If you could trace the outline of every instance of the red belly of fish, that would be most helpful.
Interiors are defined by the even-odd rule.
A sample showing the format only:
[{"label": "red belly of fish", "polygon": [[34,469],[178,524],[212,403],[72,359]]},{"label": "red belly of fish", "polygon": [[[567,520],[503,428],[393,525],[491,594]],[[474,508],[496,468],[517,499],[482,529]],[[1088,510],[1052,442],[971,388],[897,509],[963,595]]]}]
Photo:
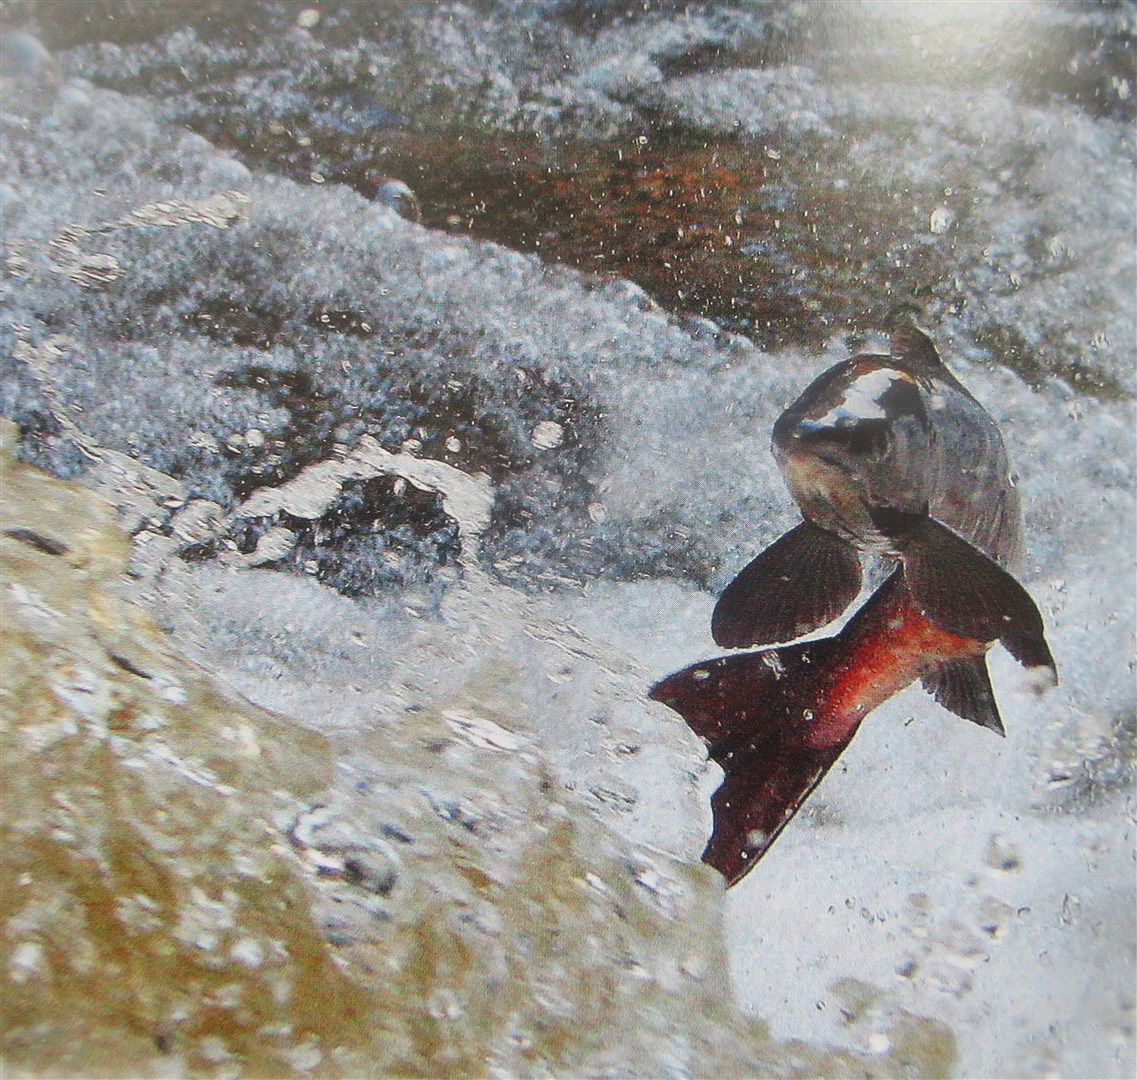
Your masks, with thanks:
[{"label": "red belly of fish", "polygon": [[840,652],[818,697],[813,720],[806,735],[807,746],[820,750],[847,743],[863,718],[875,708],[944,661],[985,655],[990,644],[950,633],[934,625],[917,610],[905,590],[869,623],[840,638]]}]

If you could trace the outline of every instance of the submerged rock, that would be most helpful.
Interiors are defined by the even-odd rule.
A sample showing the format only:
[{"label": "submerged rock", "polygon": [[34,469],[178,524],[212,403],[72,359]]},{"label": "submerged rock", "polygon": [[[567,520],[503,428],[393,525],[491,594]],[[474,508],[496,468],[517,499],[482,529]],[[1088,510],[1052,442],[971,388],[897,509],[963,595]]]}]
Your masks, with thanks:
[{"label": "submerged rock", "polygon": [[223,695],[204,674],[174,654],[146,617],[115,594],[130,546],[105,505],[90,493],[15,464],[6,445],[3,466],[3,731],[4,1051],[8,1067],[18,1072],[117,1073],[174,1069],[200,1071],[232,1061],[253,1072],[281,1072],[311,1045],[329,1054],[360,1046],[370,1034],[342,1017],[368,1011],[367,996],[335,967],[308,914],[308,896],[295,860],[270,823],[319,791],[330,777],[331,759],[326,738]]}]

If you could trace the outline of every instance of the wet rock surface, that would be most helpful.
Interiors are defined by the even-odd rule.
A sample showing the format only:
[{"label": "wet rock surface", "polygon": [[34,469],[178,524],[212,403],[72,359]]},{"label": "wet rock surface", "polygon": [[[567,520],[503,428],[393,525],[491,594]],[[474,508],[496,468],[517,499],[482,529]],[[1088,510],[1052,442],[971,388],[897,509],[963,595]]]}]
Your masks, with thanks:
[{"label": "wet rock surface", "polygon": [[953,1042],[942,1026],[905,1015],[890,1016],[898,1051],[873,1061],[770,1040],[763,1024],[737,1016],[730,1002],[712,872],[630,849],[556,786],[532,742],[471,711],[414,708],[339,750],[326,736],[236,698],[176,654],[146,616],[119,596],[130,544],[99,497],[14,462],[14,429],[3,426],[3,737],[4,1050],[7,1068],[26,1075],[389,1075],[604,1073],[635,1070],[800,1075],[849,1070],[885,1076],[884,1062],[929,1077],[951,1063]]},{"label": "wet rock surface", "polygon": [[116,595],[130,545],[99,498],[13,463],[14,435],[6,421],[3,467],[4,879],[4,1036],[7,1067],[33,1073],[152,1070],[204,1070],[235,1060],[260,1073],[284,1069],[309,1046],[359,1047],[365,1034],[345,1019],[364,999],[336,968],[308,914],[306,884],[272,822],[295,814],[332,779],[332,759],[326,738],[228,696],[174,653],[146,617]]},{"label": "wet rock surface", "polygon": [[[834,23],[801,6],[437,5],[151,4],[93,5],[78,22],[57,5],[6,3],[2,86],[4,260],[0,406],[19,428],[18,463],[5,459],[5,498],[5,798],[5,1057],[27,1072],[662,1074],[1130,1074],[1133,1062],[1134,520],[1131,10],[1007,7],[1000,37],[860,5]],[[896,303],[915,300],[950,363],[1003,427],[1028,512],[1028,586],[1044,613],[1063,685],[1039,698],[997,657],[995,677],[1007,742],[952,719],[914,688],[876,712],[809,808],[745,884],[727,895],[698,863],[716,777],[697,739],[644,692],[662,674],[715,651],[706,629],[714,591],[793,518],[767,448],[772,421],[811,376],[860,345]],[[111,596],[121,587],[170,637]]]}]

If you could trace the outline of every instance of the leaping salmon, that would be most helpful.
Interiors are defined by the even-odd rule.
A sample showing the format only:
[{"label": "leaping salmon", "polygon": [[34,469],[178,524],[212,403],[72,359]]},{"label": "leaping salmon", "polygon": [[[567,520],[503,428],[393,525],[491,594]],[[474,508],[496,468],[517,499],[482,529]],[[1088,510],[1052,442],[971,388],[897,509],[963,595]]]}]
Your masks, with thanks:
[{"label": "leaping salmon", "polygon": [[772,450],[804,520],[750,562],[725,589],[712,615],[712,635],[719,646],[737,648],[789,641],[824,626],[846,610],[861,590],[860,552],[878,554],[899,564],[890,577],[835,636],[714,659],[687,667],[656,684],[649,695],[676,710],[709,747],[726,778],[712,799],[715,829],[702,857],[733,885],[760,859],[851,740],[866,714],[917,679],[944,707],[1001,735],[1003,729],[986,666],[986,652],[999,640],[1020,663],[1057,681],[1040,614],[1026,590],[1011,576],[1021,552],[1021,511],[1000,432],[991,417],[944,365],[930,339],[909,322],[892,334],[889,355],[857,354],[825,372],[783,413],[773,428]]}]

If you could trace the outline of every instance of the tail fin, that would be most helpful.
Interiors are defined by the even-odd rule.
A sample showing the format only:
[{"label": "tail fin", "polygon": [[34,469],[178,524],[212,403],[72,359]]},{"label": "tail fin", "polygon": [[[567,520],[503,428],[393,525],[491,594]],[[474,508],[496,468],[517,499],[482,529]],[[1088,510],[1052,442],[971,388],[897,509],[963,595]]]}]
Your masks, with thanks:
[{"label": "tail fin", "polygon": [[664,679],[651,690],[650,697],[674,709],[709,745],[709,756],[724,769],[724,781],[711,800],[714,818],[714,831],[702,859],[725,876],[728,886],[734,884],[761,858],[851,740],[855,726],[844,741],[821,750],[811,748],[806,741],[813,717],[809,709],[818,699],[819,682],[833,653],[835,638],[725,657],[691,666]]}]

